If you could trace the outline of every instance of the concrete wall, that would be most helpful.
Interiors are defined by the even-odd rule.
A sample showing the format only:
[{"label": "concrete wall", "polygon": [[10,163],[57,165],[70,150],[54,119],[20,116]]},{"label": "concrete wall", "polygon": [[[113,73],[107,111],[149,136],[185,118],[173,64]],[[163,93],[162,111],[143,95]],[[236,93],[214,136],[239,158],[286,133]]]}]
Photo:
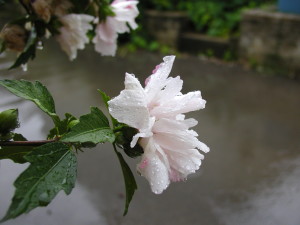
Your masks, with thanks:
[{"label": "concrete wall", "polygon": [[241,24],[241,34],[239,44],[239,57],[248,61],[248,63],[255,65],[262,65],[276,73],[291,76],[300,76],[300,16],[298,15],[288,14],[276,12],[270,12],[259,10],[252,10],[244,12]]}]

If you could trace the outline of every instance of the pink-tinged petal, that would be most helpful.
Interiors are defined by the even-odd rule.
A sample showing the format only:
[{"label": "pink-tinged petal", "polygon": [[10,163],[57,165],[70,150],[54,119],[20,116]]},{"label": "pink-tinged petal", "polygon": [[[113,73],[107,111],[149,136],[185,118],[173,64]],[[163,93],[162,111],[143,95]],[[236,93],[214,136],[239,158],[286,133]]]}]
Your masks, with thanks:
[{"label": "pink-tinged petal", "polygon": [[109,43],[115,42],[118,36],[116,32],[111,25],[112,22],[110,17],[108,17],[105,23],[102,23],[98,24],[95,31],[96,31],[96,36],[97,38],[106,42]]},{"label": "pink-tinged petal", "polygon": [[120,122],[124,123],[130,126],[143,131],[149,128],[151,121],[148,109],[146,103],[146,97],[143,89],[139,81],[132,75],[127,73],[125,79],[125,90],[121,91],[120,95],[114,98],[108,102],[110,114]]},{"label": "pink-tinged petal", "polygon": [[147,95],[147,100],[150,105],[152,101],[155,96],[166,84],[167,77],[168,77],[172,68],[174,60],[175,60],[175,56],[167,56],[163,58],[164,62],[160,64],[158,69],[157,69],[156,73],[152,74],[150,79],[145,88],[145,91]]},{"label": "pink-tinged petal", "polygon": [[142,157],[141,163],[137,164],[137,169],[142,176],[143,176],[147,179],[150,184],[151,189],[155,194],[159,194],[163,192],[168,186],[170,182],[169,177],[169,173],[167,168],[160,157],[159,153],[156,151],[152,138],[147,138],[147,139],[143,141],[146,142],[146,146],[144,146],[144,153]]},{"label": "pink-tinged petal", "polygon": [[95,45],[95,50],[99,53],[104,56],[115,56],[117,48],[117,45],[116,40],[113,42],[106,42],[100,39],[96,39],[98,38],[96,36],[93,40],[93,41]]},{"label": "pink-tinged petal", "polygon": [[59,28],[60,34],[56,36],[56,40],[58,41],[61,46],[61,47],[68,55],[70,59],[71,60],[75,59],[77,55],[77,50],[80,49],[84,49],[85,45],[85,44],[89,42],[89,40],[87,36],[87,32],[92,29],[92,25],[90,23],[95,19],[92,16],[83,14],[69,14],[60,18],[60,22],[61,22],[63,26]]},{"label": "pink-tinged petal", "polygon": [[[125,24],[128,23],[132,29],[136,29],[137,28],[137,24],[135,22],[135,18],[138,16],[139,12],[136,6],[138,3],[138,1],[119,1],[117,2],[113,2],[112,5],[111,5],[115,14],[115,20],[116,20]],[[126,31],[121,31],[122,33]]]}]

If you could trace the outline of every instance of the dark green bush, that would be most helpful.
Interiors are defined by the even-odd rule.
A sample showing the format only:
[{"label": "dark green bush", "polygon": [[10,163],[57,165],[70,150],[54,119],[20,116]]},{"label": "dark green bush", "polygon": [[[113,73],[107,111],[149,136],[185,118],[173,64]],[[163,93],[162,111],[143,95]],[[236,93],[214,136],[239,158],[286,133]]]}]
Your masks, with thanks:
[{"label": "dark green bush", "polygon": [[246,9],[258,7],[262,5],[276,2],[273,0],[252,0],[248,1],[244,0],[232,0],[228,1],[218,0],[194,0],[190,1],[183,1],[179,4],[181,9],[187,11],[190,19],[193,24],[194,28],[198,31],[205,33],[212,36],[222,36],[224,37],[238,33],[238,28],[241,17],[241,12]]}]

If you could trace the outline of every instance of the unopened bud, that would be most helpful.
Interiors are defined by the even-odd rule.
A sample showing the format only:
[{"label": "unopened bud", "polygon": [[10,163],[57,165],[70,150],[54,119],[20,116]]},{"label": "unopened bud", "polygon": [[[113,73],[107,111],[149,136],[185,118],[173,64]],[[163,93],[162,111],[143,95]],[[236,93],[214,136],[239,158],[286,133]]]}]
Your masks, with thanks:
[{"label": "unopened bud", "polygon": [[6,135],[15,129],[19,126],[18,117],[18,109],[10,109],[5,111],[4,111],[0,113],[0,137]]},{"label": "unopened bud", "polygon": [[22,52],[25,46],[28,34],[24,27],[21,26],[16,24],[7,24],[3,29],[0,34],[1,40],[2,38],[4,42],[6,47],[7,48],[14,51]]},{"label": "unopened bud", "polygon": [[69,9],[73,7],[72,3],[68,0],[63,0],[65,1],[59,0],[52,0],[52,2],[51,6],[53,14],[59,17],[63,16],[67,14],[68,14]]},{"label": "unopened bud", "polygon": [[50,21],[51,17],[51,2],[53,1],[41,0],[35,0],[30,2],[34,11],[39,18],[43,20],[47,23]]}]

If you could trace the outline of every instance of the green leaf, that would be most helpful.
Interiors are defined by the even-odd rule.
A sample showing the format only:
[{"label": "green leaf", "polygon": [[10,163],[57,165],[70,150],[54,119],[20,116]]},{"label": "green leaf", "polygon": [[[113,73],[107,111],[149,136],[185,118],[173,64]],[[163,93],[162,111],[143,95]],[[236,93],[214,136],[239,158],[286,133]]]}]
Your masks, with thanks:
[{"label": "green leaf", "polygon": [[24,156],[32,151],[34,147],[28,146],[1,146],[0,149],[0,160],[5,159],[10,159],[16,163],[26,163],[27,161],[24,157]]},{"label": "green leaf", "polygon": [[106,117],[102,112],[102,111],[95,107],[91,107],[91,113],[86,115],[81,116],[78,124],[71,128],[71,131],[65,135],[61,138],[61,141],[68,142],[78,142],[82,143],[87,142],[91,142],[95,144],[100,143],[106,142],[110,142],[113,143],[115,139],[115,136],[113,132],[110,128],[108,119]]},{"label": "green leaf", "polygon": [[15,62],[9,69],[12,69],[18,67],[23,64],[26,64],[30,58],[33,59],[35,58],[36,50],[37,35],[35,27],[33,26],[30,32],[30,34],[25,47],[23,51],[19,56]]},{"label": "green leaf", "polygon": [[79,121],[77,118],[68,113],[66,113],[65,116],[66,118],[58,123],[56,125],[53,129],[51,129],[48,135],[48,139],[52,139],[59,135],[63,135],[68,132],[69,132],[72,127],[76,125]]},{"label": "green leaf", "polygon": [[11,137],[12,136],[8,134],[19,126],[18,117],[18,109],[8,109],[10,110],[6,110],[0,113],[0,140],[9,140]]},{"label": "green leaf", "polygon": [[106,93],[102,91],[99,89],[98,88],[98,92],[99,92],[106,107],[108,110],[108,102],[111,98],[107,95],[106,94]]},{"label": "green leaf", "polygon": [[51,117],[55,123],[55,124],[59,123],[59,119],[57,115],[55,113],[55,108],[54,101],[51,95],[45,86],[38,81],[32,82],[31,82],[24,80],[0,80],[0,85],[1,85],[17,96],[31,101],[35,103],[37,106]]},{"label": "green leaf", "polygon": [[[107,109],[109,109],[108,102],[108,101],[112,99],[104,92],[99,89],[98,90],[98,91],[100,94],[105,105]],[[111,116],[110,115],[112,122],[113,126],[115,127],[119,125],[119,123],[116,119]]]},{"label": "green leaf", "polygon": [[129,205],[131,201],[134,194],[135,190],[137,190],[137,185],[134,177],[132,172],[130,168],[124,159],[121,153],[118,152],[114,146],[116,154],[117,154],[122,170],[124,178],[125,183],[126,195],[125,207],[123,215],[124,216],[127,214]]},{"label": "green leaf", "polygon": [[27,141],[27,140],[22,134],[14,133],[13,136],[13,140],[16,141]]},{"label": "green leaf", "polygon": [[25,159],[29,161],[31,164],[17,179],[14,184],[16,188],[15,194],[7,213],[1,222],[14,218],[24,213],[26,213],[39,206],[45,206],[49,204],[59,191],[64,190],[66,194],[70,194],[75,184],[77,167],[77,161],[74,153],[69,150],[68,146],[59,142],[51,143],[35,148],[34,151],[25,156]]}]

